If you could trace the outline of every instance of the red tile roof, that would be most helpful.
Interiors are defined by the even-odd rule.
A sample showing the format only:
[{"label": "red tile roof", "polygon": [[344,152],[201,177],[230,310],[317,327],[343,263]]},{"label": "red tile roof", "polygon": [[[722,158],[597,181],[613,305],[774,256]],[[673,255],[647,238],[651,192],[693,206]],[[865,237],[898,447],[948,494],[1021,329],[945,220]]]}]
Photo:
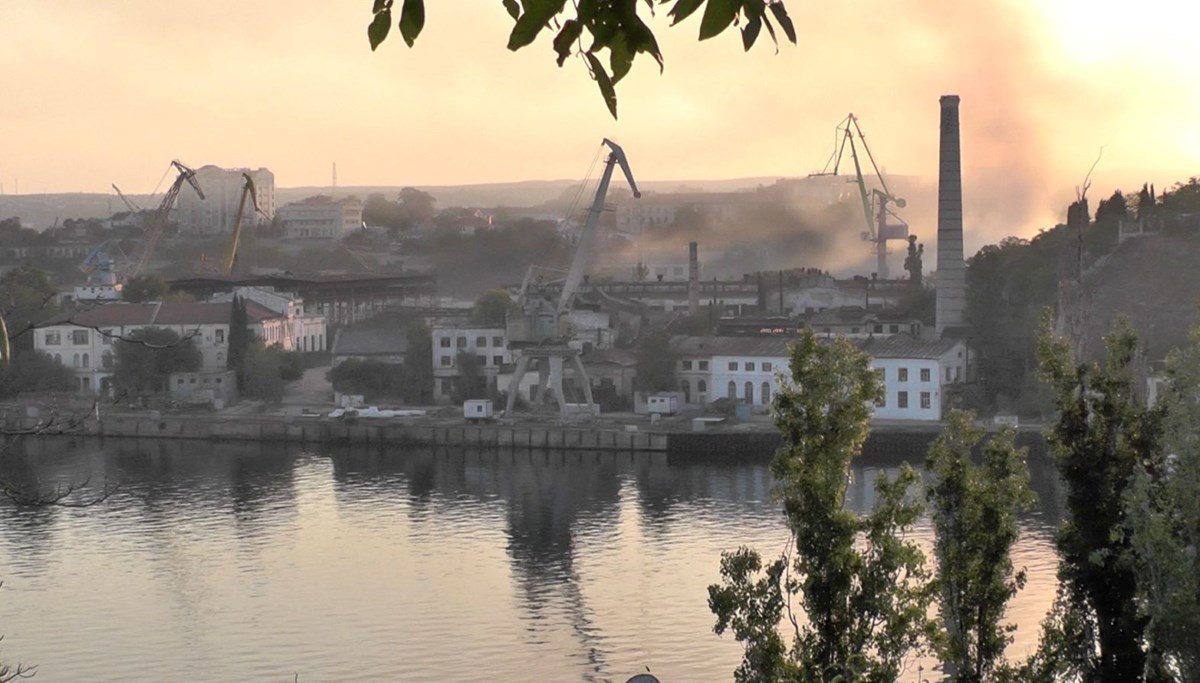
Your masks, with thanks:
[{"label": "red tile roof", "polygon": [[[156,302],[135,304],[125,303],[109,303],[86,310],[61,314],[41,323],[39,327],[59,325],[75,325],[94,328],[151,325],[183,325],[187,326],[229,323],[232,315],[232,302],[194,302],[160,303]],[[246,301],[248,322],[259,322],[283,316],[253,301]]]}]

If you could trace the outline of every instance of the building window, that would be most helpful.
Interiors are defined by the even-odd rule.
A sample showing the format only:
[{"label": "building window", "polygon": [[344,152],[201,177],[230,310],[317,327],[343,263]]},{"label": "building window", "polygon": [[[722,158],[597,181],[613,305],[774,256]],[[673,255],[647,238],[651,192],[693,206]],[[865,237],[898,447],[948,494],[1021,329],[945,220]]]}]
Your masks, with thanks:
[{"label": "building window", "polygon": [[478,336],[476,339],[476,347],[487,347],[487,337],[483,336]]},{"label": "building window", "polygon": [[478,365],[483,366],[487,366],[487,356],[483,355],[477,355],[476,358]]},{"label": "building window", "polygon": [[464,335],[456,338],[456,344],[457,348],[467,348],[467,339]]},{"label": "building window", "polygon": [[439,339],[440,343],[440,348],[451,348],[451,339],[447,337],[443,337]]},{"label": "building window", "polygon": [[709,362],[705,360],[699,360],[698,363],[698,369],[701,371],[707,371],[709,368]]},{"label": "building window", "polygon": [[908,408],[908,397],[907,392],[902,391],[897,393],[897,404],[898,408],[903,409]]},{"label": "building window", "polygon": [[442,355],[441,358],[440,363],[442,367],[448,367],[452,366],[453,362],[453,356]]},{"label": "building window", "polygon": [[727,391],[727,397],[730,399],[736,399],[737,388],[735,382],[731,380],[728,382]]},{"label": "building window", "polygon": [[874,324],[873,328],[873,332],[876,333],[883,333],[885,327],[881,324]]},{"label": "building window", "polygon": [[61,354],[56,353],[54,356],[55,361],[60,364],[62,364],[62,359]]},{"label": "building window", "polygon": [[90,359],[88,353],[84,353],[82,356],[82,368],[90,368]]},{"label": "building window", "polygon": [[73,355],[72,363],[74,368],[80,368],[80,355],[77,353]]},{"label": "building window", "polygon": [[744,383],[744,396],[743,396],[745,403],[750,404],[754,403],[753,397],[754,399],[753,383],[748,381]]},{"label": "building window", "polygon": [[692,360],[681,360],[681,366],[682,370],[686,370],[688,371],[692,370]]},{"label": "building window", "polygon": [[903,367],[898,369],[898,382],[908,382],[908,369]]},{"label": "building window", "polygon": [[852,327],[851,329],[851,333],[853,334],[857,334],[861,331],[859,327]]},{"label": "building window", "polygon": [[87,345],[89,342],[88,330],[74,330],[72,333],[72,344],[77,345]]},{"label": "building window", "polygon": [[729,362],[728,365],[728,369],[731,371],[737,371],[738,369],[738,363],[736,362]]},{"label": "building window", "polygon": [[951,381],[952,373],[952,369],[948,366],[946,369],[946,381],[949,382]]},{"label": "building window", "polygon": [[707,392],[707,385],[705,380],[699,380],[697,384],[697,392],[700,397],[704,396]]},{"label": "building window", "polygon": [[185,383],[184,377],[183,379],[182,377],[177,379],[177,385],[182,387]]},{"label": "building window", "polygon": [[745,370],[748,371],[754,371],[755,369],[755,363],[753,362],[746,362],[745,365]]},{"label": "building window", "polygon": [[215,339],[216,343],[220,344],[225,342],[225,329],[216,329],[215,332]]},{"label": "building window", "polygon": [[761,393],[762,403],[765,405],[771,403],[771,388],[769,382],[763,382],[761,386]]},{"label": "building window", "polygon": [[931,372],[929,368],[920,368],[920,382],[931,382]]},{"label": "building window", "polygon": [[892,333],[898,333],[899,331],[899,325],[894,324],[889,326],[889,332]]},{"label": "building window", "polygon": [[216,355],[216,362],[219,364],[225,364],[225,352],[218,352]]},{"label": "building window", "polygon": [[920,407],[923,409],[930,409],[931,405],[931,396],[930,392],[920,392]]},{"label": "building window", "polygon": [[681,389],[684,395],[684,399],[685,403],[691,403],[690,382],[686,379],[681,381]]},{"label": "building window", "polygon": [[102,367],[107,370],[113,368],[113,354],[109,351],[105,351],[102,356]]},{"label": "building window", "polygon": [[493,365],[498,366],[503,365],[503,356],[499,355],[493,357]]},{"label": "building window", "polygon": [[61,339],[60,332],[56,331],[47,331],[44,336],[44,341],[45,345],[61,345]]},{"label": "building window", "polygon": [[773,368],[772,362],[762,362],[762,370],[765,372],[771,372]]},{"label": "building window", "polygon": [[504,346],[503,338],[499,336],[492,336],[492,347],[500,348]]}]

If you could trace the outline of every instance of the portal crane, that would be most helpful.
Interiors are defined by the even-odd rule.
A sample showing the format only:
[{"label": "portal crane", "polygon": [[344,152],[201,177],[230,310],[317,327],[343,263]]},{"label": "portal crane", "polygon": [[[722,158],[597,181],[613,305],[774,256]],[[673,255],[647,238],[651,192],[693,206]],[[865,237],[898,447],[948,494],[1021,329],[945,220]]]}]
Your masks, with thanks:
[{"label": "portal crane", "polygon": [[255,212],[264,215],[257,202],[257,195],[255,185],[249,173],[243,173],[244,183],[238,209],[233,225],[231,238],[223,264],[222,273],[227,276],[231,274],[235,261],[239,244],[241,228],[248,197],[251,201]]},{"label": "portal crane", "polygon": [[146,245],[135,266],[130,273],[129,277],[136,277],[143,273],[156,246],[163,233],[169,218],[170,211],[185,181],[191,185],[201,200],[205,199],[205,195],[195,179],[195,171],[183,164],[177,160],[172,160],[171,165],[178,171],[178,176],[172,184],[144,228]]},{"label": "portal crane", "polygon": [[531,266],[524,278],[517,302],[521,312],[518,319],[509,318],[507,325],[510,349],[519,349],[521,354],[509,385],[506,412],[511,415],[522,378],[536,364],[539,380],[531,398],[534,405],[543,403],[547,392],[558,402],[561,416],[567,416],[567,405],[563,390],[564,363],[569,362],[582,387],[589,415],[594,413],[595,405],[587,375],[579,356],[581,352],[569,345],[566,318],[570,312],[590,254],[614,168],[620,166],[636,199],[641,196],[622,148],[605,137],[601,143],[610,149],[594,198],[578,240],[571,264],[562,283],[562,288],[556,300],[547,295],[545,284],[538,273],[548,269]]},{"label": "portal crane", "polygon": [[[861,235],[863,240],[872,243],[877,259],[877,273],[880,279],[887,279],[889,274],[887,259],[887,242],[893,240],[906,240],[908,235],[908,225],[887,207],[889,203],[904,209],[906,201],[892,194],[887,186],[886,181],[875,162],[855,115],[851,113],[837,127],[837,136],[840,140],[826,166],[826,170],[812,175],[837,175],[840,163],[848,146],[855,171],[855,178],[852,182],[857,184],[865,221],[866,229]],[[882,189],[876,188],[868,190],[855,138],[861,146]],[[889,223],[889,217],[897,219],[898,223]],[[827,170],[832,163],[832,171]]]}]

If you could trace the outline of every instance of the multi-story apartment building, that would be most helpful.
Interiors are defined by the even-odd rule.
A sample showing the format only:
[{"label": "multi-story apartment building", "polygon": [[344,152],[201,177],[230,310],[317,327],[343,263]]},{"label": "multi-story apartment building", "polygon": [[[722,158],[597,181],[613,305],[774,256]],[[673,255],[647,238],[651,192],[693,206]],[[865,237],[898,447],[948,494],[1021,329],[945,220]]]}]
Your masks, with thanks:
[{"label": "multi-story apartment building", "polygon": [[432,325],[432,344],[434,384],[434,400],[439,403],[449,403],[462,376],[457,360],[460,352],[474,356],[482,376],[492,390],[496,389],[496,378],[503,372],[512,370],[513,354],[507,347],[506,330],[502,327],[483,327],[462,323],[443,322]]},{"label": "multi-story apartment building", "polygon": [[187,186],[180,192],[176,206],[176,218],[182,234],[212,235],[231,232],[241,201],[244,184],[243,172],[249,175],[254,183],[258,206],[261,213],[256,213],[248,199],[243,218],[242,228],[269,222],[274,216],[276,211],[274,177],[271,171],[265,168],[254,170],[245,168],[225,169],[210,164],[196,169],[195,179],[205,194],[203,200]]},{"label": "multi-story apartment building", "polygon": [[363,226],[362,217],[363,203],[355,197],[337,199],[324,195],[320,195],[284,205],[279,211],[288,239],[311,239],[338,240]]},{"label": "multi-story apartment building", "polygon": [[[109,390],[115,368],[116,342],[143,328],[165,328],[192,340],[202,355],[202,371],[223,371],[227,364],[229,329],[232,311],[232,303],[155,303],[114,303],[57,316],[41,324],[34,332],[34,350],[46,353],[57,362],[75,370],[78,391],[104,393]],[[286,318],[252,301],[247,301],[248,329],[252,335],[270,344],[284,339],[279,332]]]}]

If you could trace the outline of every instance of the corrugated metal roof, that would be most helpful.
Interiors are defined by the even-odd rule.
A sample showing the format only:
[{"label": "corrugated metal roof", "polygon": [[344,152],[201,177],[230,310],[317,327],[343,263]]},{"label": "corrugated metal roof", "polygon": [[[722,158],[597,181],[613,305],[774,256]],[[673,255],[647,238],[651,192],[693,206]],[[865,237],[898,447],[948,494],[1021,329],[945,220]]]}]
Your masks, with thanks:
[{"label": "corrugated metal roof", "polygon": [[406,335],[393,330],[367,329],[359,329],[347,327],[340,330],[335,338],[331,352],[333,356],[388,355],[401,355],[406,353],[408,349],[408,343]]},{"label": "corrugated metal roof", "polygon": [[874,358],[925,359],[937,359],[949,352],[961,342],[950,339],[919,340],[903,334],[899,334],[886,337],[877,337],[855,340],[855,345]]}]

